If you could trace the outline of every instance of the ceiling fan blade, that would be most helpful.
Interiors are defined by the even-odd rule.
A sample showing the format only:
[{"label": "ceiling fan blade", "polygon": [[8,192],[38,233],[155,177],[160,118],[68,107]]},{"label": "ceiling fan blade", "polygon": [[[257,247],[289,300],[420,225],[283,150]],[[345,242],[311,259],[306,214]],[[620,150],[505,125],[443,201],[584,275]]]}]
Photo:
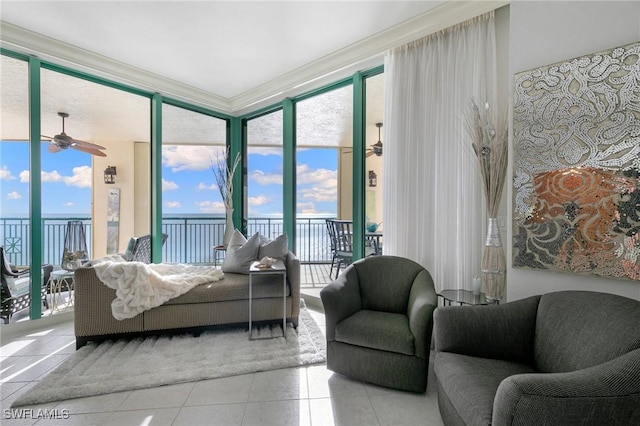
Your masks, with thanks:
[{"label": "ceiling fan blade", "polygon": [[53,137],[45,135],[41,135],[42,138],[44,138],[52,140],[54,139]]},{"label": "ceiling fan blade", "polygon": [[81,146],[86,148],[99,149],[107,149],[104,147],[99,145],[84,141],[72,138],[72,139],[74,146]]},{"label": "ceiling fan blade", "polygon": [[366,154],[366,158],[370,157],[370,156],[374,155],[374,152],[369,150],[367,150],[368,152]]},{"label": "ceiling fan blade", "polygon": [[47,148],[48,152],[53,153],[57,153],[61,151],[62,149],[62,148],[55,144],[51,143],[52,144],[49,144]]},{"label": "ceiling fan blade", "polygon": [[93,148],[89,147],[86,147],[78,145],[72,145],[72,149],[73,148],[82,152],[88,153],[94,155],[102,157],[106,157],[107,155],[103,152],[98,149]]}]

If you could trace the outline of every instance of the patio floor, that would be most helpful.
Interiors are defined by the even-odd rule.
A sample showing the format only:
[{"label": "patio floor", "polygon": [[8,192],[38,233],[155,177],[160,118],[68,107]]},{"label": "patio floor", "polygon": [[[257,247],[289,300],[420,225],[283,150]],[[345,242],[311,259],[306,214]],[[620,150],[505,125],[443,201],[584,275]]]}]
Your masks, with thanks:
[{"label": "patio floor", "polygon": [[320,299],[320,290],[333,281],[335,280],[329,276],[330,268],[331,264],[301,264],[301,293],[308,305],[312,305],[318,309],[322,309],[322,305]]}]

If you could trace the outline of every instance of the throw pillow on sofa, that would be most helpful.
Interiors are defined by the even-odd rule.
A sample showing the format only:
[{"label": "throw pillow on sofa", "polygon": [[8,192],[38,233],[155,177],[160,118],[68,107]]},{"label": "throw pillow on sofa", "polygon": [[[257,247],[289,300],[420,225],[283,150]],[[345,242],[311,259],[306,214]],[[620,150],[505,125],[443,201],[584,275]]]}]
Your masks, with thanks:
[{"label": "throw pillow on sofa", "polygon": [[286,234],[282,234],[275,239],[274,240],[262,239],[260,245],[257,260],[261,260],[266,256],[284,261],[286,257],[288,250],[288,238]]},{"label": "throw pillow on sofa", "polygon": [[257,259],[260,243],[260,235],[257,233],[247,240],[241,232],[235,230],[229,242],[221,268],[224,273],[233,273],[248,274],[251,264]]}]

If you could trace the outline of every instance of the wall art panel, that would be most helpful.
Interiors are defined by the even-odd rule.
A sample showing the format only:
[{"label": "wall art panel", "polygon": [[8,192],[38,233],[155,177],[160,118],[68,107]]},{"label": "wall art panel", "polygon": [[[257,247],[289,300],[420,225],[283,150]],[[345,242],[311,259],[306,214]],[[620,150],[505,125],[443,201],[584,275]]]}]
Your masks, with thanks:
[{"label": "wall art panel", "polygon": [[523,72],[515,76],[513,119],[514,164],[513,171],[513,267],[545,269],[630,279],[640,281],[640,41],[626,46],[584,56]]}]

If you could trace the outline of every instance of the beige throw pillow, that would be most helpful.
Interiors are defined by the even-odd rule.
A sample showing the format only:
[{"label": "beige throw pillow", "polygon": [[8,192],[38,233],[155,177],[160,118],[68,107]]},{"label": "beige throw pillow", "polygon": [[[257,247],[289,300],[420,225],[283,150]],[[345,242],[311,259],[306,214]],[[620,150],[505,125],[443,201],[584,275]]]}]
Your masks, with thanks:
[{"label": "beige throw pillow", "polygon": [[248,274],[251,263],[257,260],[260,242],[260,237],[259,233],[254,234],[248,241],[238,230],[235,230],[229,242],[221,268],[224,273],[233,273]]},{"label": "beige throw pillow", "polygon": [[258,257],[257,255],[258,261],[262,259],[266,256],[273,258],[279,259],[285,261],[288,250],[288,238],[286,234],[282,234],[275,239],[270,241],[268,240],[263,240],[260,245],[259,250]]}]

